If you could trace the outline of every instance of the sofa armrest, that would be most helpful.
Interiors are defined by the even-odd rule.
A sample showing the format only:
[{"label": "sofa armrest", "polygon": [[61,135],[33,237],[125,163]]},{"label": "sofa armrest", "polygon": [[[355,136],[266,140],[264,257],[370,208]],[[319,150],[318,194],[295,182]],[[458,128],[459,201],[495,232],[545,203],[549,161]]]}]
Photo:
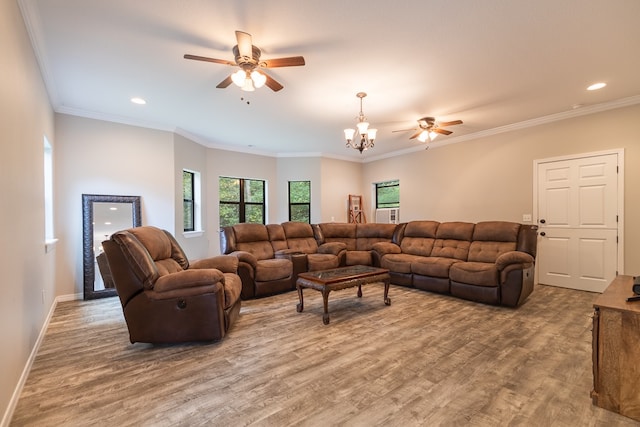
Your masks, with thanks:
[{"label": "sofa armrest", "polygon": [[330,242],[322,244],[318,248],[317,253],[326,254],[331,254],[339,256],[342,251],[346,251],[346,244],[342,242]]},{"label": "sofa armrest", "polygon": [[378,254],[380,258],[387,254],[401,254],[401,248],[397,244],[389,242],[377,242],[372,246],[372,250]]},{"label": "sofa armrest", "polygon": [[511,270],[515,268],[524,269],[528,268],[532,266],[534,262],[534,258],[529,254],[524,252],[516,251],[510,251],[500,255],[496,260],[495,264],[498,271],[503,271],[509,266]]},{"label": "sofa armrest", "polygon": [[224,273],[237,273],[239,261],[239,257],[228,255],[221,255],[208,258],[197,260],[190,263],[189,269],[208,269],[212,268],[217,269]]},{"label": "sofa armrest", "polygon": [[240,263],[244,263],[249,264],[254,270],[256,269],[258,260],[256,256],[249,252],[245,251],[235,251],[228,254],[237,257]]},{"label": "sofa armrest", "polygon": [[201,288],[202,293],[207,292],[206,287],[219,284],[221,288],[225,280],[223,274],[220,270],[214,269],[195,269],[191,270],[186,270],[161,276],[155,283],[153,289],[156,293],[161,293],[192,288]]}]

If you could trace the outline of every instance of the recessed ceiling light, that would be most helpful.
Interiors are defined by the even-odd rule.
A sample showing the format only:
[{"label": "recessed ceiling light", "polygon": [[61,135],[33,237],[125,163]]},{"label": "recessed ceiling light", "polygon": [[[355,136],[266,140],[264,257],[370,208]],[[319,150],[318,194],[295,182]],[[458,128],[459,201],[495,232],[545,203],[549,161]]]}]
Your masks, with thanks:
[{"label": "recessed ceiling light", "polygon": [[595,83],[589,86],[588,86],[587,90],[592,91],[600,89],[605,87],[606,85],[606,83],[600,82],[599,83]]},{"label": "recessed ceiling light", "polygon": [[141,105],[145,105],[146,103],[146,102],[143,98],[137,97],[133,97],[132,99],[131,97],[131,102],[135,104]]}]

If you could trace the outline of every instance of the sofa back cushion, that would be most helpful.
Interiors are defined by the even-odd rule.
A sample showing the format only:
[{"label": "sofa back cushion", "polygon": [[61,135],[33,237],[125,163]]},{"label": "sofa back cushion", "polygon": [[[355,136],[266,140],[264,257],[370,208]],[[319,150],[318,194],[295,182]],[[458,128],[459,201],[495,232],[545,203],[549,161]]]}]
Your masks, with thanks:
[{"label": "sofa back cushion", "polygon": [[267,229],[264,224],[240,223],[232,227],[234,232],[235,240],[235,250],[250,252],[259,260],[269,259],[274,258],[274,251],[270,241]]},{"label": "sofa back cushion", "polygon": [[268,233],[269,239],[273,248],[274,252],[288,248],[285,234],[282,225],[278,224],[268,224],[266,226]]},{"label": "sofa back cushion", "polygon": [[317,253],[318,245],[316,240],[311,225],[307,223],[297,222],[286,222],[282,224],[287,241],[287,245],[289,249],[295,250],[300,252],[309,254],[313,253]]},{"label": "sofa back cushion", "polygon": [[341,242],[346,244],[346,249],[350,251],[356,250],[356,223],[322,223],[318,225],[322,233],[323,243]]},{"label": "sofa back cushion", "polygon": [[355,228],[356,232],[356,244],[355,250],[363,251],[372,250],[373,244],[380,242],[391,242],[396,226],[395,224],[362,223],[357,223]]},{"label": "sofa back cushion", "polygon": [[458,259],[466,262],[468,255],[475,224],[463,222],[447,222],[439,224],[436,234],[436,239],[430,256]]},{"label": "sofa back cushion", "polygon": [[430,256],[435,240],[439,222],[435,221],[410,221],[406,226],[404,230],[404,234],[400,243],[402,253],[407,254],[423,256]]},{"label": "sofa back cushion", "polygon": [[499,256],[506,252],[516,250],[516,246],[520,227],[518,223],[499,221],[489,221],[485,222],[480,222],[475,225],[471,244],[469,250],[468,261],[494,263]]}]

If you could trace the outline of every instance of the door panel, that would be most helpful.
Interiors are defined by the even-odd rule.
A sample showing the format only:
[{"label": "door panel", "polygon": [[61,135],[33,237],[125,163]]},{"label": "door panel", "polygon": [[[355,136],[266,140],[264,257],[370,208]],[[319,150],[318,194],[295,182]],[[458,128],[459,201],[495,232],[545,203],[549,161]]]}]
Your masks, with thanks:
[{"label": "door panel", "polygon": [[617,263],[617,154],[604,155],[538,163],[538,182],[537,193],[538,203],[539,237],[538,251],[539,283],[591,291],[601,292],[615,278]]}]

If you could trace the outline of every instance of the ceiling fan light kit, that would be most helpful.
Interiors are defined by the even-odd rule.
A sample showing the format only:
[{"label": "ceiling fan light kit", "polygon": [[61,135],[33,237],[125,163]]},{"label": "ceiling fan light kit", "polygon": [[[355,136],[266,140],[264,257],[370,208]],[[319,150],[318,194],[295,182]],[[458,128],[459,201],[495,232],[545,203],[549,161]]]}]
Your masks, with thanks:
[{"label": "ceiling fan light kit", "polygon": [[445,135],[449,135],[453,132],[442,128],[442,127],[451,126],[464,123],[460,120],[456,120],[447,122],[437,122],[434,117],[424,117],[417,120],[418,124],[418,128],[407,129],[392,131],[393,132],[402,132],[410,130],[418,131],[409,138],[413,139],[417,138],[421,142],[431,142],[440,134]]},{"label": "ceiling fan light kit", "polygon": [[377,133],[377,129],[369,129],[369,123],[363,113],[362,106],[363,98],[367,96],[365,92],[360,92],[355,95],[360,99],[360,111],[357,118],[358,122],[356,124],[358,135],[357,134],[358,139],[354,141],[354,136],[356,136],[356,130],[352,128],[344,129],[344,131],[346,142],[346,147],[355,149],[362,153],[363,151],[374,147],[374,143]]},{"label": "ceiling fan light kit", "polygon": [[183,55],[185,59],[196,60],[215,63],[232,66],[236,66],[240,68],[222,81],[216,87],[222,89],[228,87],[232,82],[244,91],[252,91],[265,85],[276,92],[282,89],[283,85],[278,82],[263,71],[258,71],[259,69],[266,68],[298,66],[306,65],[303,56],[287,57],[260,61],[261,54],[261,50],[252,44],[252,38],[250,34],[242,31],[236,31],[237,44],[232,49],[235,61],[231,61],[188,54]]}]

